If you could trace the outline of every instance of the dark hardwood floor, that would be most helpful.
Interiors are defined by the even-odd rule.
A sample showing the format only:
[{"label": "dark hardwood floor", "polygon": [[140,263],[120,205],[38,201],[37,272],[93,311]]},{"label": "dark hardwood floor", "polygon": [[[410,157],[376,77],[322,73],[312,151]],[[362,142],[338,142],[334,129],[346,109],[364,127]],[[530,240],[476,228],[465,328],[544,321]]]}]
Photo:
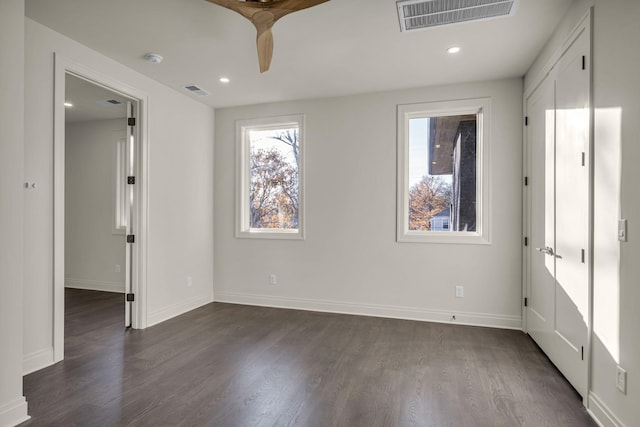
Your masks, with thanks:
[{"label": "dark hardwood floor", "polygon": [[145,330],[124,330],[122,295],[80,290],[66,290],[66,360],[25,377],[24,386],[32,419],[23,426],[342,426],[492,426],[596,426],[580,403],[579,397],[527,335],[516,331],[214,303]]}]

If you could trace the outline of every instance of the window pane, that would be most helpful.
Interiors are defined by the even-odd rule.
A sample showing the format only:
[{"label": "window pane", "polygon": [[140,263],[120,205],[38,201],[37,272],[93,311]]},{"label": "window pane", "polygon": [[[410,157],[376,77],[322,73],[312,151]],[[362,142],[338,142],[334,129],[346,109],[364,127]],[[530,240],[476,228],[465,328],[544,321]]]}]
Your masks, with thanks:
[{"label": "window pane", "polygon": [[250,229],[264,229],[297,230],[299,220],[299,156],[298,127],[274,129],[250,129],[249,134],[249,191]]},{"label": "window pane", "polygon": [[464,115],[418,117],[409,119],[408,163],[408,178],[409,188],[408,231],[431,231],[446,232],[465,231],[472,232],[476,231],[476,162],[477,114]]}]

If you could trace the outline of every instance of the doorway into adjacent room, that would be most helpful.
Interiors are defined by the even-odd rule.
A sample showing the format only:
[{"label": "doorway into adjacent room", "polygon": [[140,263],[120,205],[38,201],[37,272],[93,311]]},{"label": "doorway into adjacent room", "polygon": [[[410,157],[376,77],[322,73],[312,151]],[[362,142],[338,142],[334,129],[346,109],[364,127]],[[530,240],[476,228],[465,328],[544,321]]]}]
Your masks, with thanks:
[{"label": "doorway into adjacent room", "polygon": [[94,309],[96,325],[110,322],[123,328],[135,326],[136,313],[134,287],[136,266],[136,252],[132,247],[135,242],[139,221],[138,193],[139,137],[136,120],[139,107],[139,100],[65,69],[64,76],[64,101],[60,96],[57,101],[64,104],[64,120],[56,119],[56,124],[64,127],[63,138],[56,138],[56,166],[59,178],[54,185],[56,192],[55,210],[64,219],[56,221],[56,264],[58,272],[56,283],[56,307],[65,307],[56,311],[56,332],[60,341],[56,341],[56,359],[61,360],[63,356],[62,348],[69,345],[64,335],[84,333],[87,325],[74,325],[74,312],[85,313]]}]

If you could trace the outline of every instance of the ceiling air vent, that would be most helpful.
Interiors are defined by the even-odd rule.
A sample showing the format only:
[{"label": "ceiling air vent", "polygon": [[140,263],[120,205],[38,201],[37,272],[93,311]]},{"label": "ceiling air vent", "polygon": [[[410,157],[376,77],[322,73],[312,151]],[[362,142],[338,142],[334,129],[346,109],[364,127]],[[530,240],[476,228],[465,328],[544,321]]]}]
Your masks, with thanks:
[{"label": "ceiling air vent", "polygon": [[520,0],[399,0],[397,4],[399,15],[401,31],[409,31],[444,25],[492,18],[514,14],[516,3]]},{"label": "ceiling air vent", "polygon": [[95,102],[97,103],[97,104],[105,106],[114,106],[121,105],[124,103],[120,101],[115,99],[102,99]]},{"label": "ceiling air vent", "polygon": [[195,85],[187,85],[183,87],[190,92],[196,95],[201,96],[207,96],[210,94],[201,88]]}]

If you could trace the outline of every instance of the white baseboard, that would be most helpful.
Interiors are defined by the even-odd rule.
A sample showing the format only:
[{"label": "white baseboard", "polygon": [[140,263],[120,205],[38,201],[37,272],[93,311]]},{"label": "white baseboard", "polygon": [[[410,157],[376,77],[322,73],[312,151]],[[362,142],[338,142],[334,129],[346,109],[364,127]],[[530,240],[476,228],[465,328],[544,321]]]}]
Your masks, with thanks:
[{"label": "white baseboard", "polygon": [[601,400],[597,395],[592,392],[589,393],[588,407],[588,411],[594,420],[602,427],[626,427]]},{"label": "white baseboard", "polygon": [[116,282],[100,281],[84,279],[65,278],[65,287],[70,288],[101,291],[108,292],[125,293],[125,283],[121,282]]},{"label": "white baseboard", "polygon": [[27,403],[25,398],[22,396],[4,404],[0,405],[0,427],[12,427],[30,419],[30,417],[27,413]]},{"label": "white baseboard", "polygon": [[52,347],[36,351],[23,356],[23,376],[34,372],[49,366],[55,363],[54,356],[54,351]]},{"label": "white baseboard", "polygon": [[[467,312],[451,311],[411,307],[353,303],[334,301],[269,296],[263,295],[215,291],[215,301],[219,302],[280,308],[347,314],[410,320],[427,321],[433,322],[521,330],[522,326],[521,316],[514,316]],[[454,315],[456,320],[451,320]]]},{"label": "white baseboard", "polygon": [[196,296],[182,302],[176,303],[155,311],[149,313],[147,319],[147,327],[149,327],[175,317],[202,306],[213,302],[213,293],[202,296]]}]

